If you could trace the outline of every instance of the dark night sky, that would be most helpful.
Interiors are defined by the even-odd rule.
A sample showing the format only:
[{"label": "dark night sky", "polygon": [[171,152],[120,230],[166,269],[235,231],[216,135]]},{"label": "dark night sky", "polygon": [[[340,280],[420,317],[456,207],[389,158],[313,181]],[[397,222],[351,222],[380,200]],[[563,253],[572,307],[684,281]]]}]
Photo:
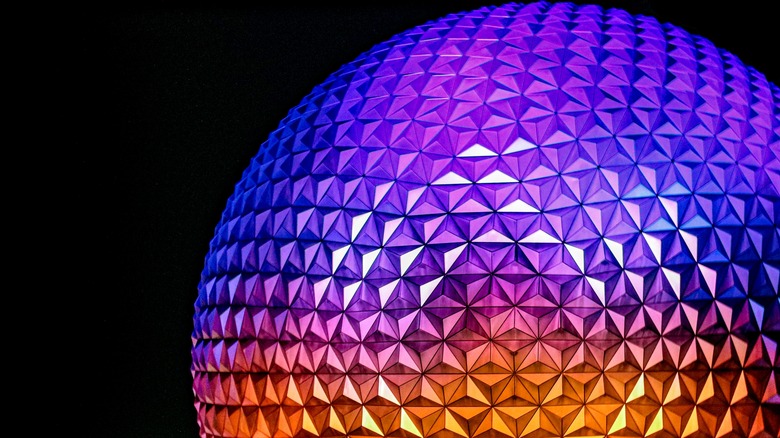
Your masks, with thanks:
[{"label": "dark night sky", "polygon": [[[77,411],[83,428],[106,431],[94,435],[113,437],[197,437],[189,370],[191,320],[199,276],[208,244],[226,201],[257,148],[289,110],[338,67],[396,33],[451,12],[471,9],[490,3],[467,1],[439,2],[403,1],[358,8],[339,6],[305,8],[292,6],[272,9],[253,7],[184,7],[71,10],[63,21],[62,42],[68,46],[68,56],[62,67],[68,74],[67,101],[76,103],[65,116],[77,119],[74,146],[67,150],[68,171],[59,190],[67,194],[68,211],[83,212],[63,242],[72,252],[73,269],[82,273],[87,263],[91,275],[80,275],[80,292],[72,300],[88,302],[93,306],[68,316],[68,326],[87,334],[89,342],[74,342],[69,353],[80,358],[74,376],[68,406]],[[636,14],[650,15],[704,36],[766,74],[770,81],[780,81],[777,44],[776,15],[751,1],[735,2],[730,9],[713,7],[713,2],[662,2],[648,1],[593,1],[604,6],[617,6]]]}]

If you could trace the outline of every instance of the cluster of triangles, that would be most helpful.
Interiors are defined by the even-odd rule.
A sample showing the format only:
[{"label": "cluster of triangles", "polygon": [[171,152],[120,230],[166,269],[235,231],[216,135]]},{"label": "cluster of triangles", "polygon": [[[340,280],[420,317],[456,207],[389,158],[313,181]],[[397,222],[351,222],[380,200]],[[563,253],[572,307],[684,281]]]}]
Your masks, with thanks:
[{"label": "cluster of triangles", "polygon": [[231,197],[208,254],[196,306],[192,353],[196,404],[202,437],[352,436],[445,437],[777,437],[780,432],[780,348],[780,90],[731,55],[678,28],[616,10],[542,3],[489,8],[445,17],[394,37],[340,69],[293,110],[263,146]]}]

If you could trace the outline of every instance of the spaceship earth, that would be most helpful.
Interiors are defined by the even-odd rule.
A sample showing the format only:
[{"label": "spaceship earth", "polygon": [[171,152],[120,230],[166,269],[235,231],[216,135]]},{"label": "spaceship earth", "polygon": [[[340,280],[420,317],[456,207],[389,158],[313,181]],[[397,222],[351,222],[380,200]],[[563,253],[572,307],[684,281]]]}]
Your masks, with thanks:
[{"label": "spaceship earth", "polygon": [[780,325],[780,89],[707,40],[655,19],[592,6],[538,3],[506,5],[446,16],[395,36],[340,68],[300,103],[262,145],[229,200],[208,252],[195,307],[192,355],[195,400],[201,437],[372,436],[425,437],[777,437],[780,430],[778,376]]}]

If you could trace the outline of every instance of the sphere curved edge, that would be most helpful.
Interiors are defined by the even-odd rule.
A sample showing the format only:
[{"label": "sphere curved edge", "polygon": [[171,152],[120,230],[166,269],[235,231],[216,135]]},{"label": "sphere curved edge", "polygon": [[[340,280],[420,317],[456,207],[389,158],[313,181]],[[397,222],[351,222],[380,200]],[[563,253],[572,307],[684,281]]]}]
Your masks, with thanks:
[{"label": "sphere curved edge", "polygon": [[400,437],[596,436],[775,437],[780,433],[779,359],[780,308],[780,89],[705,39],[653,19],[587,5],[533,3],[506,5],[446,16],[397,35],[342,67],[295,107],[261,147],[230,198],[207,255],[195,307],[192,355],[193,388],[201,437],[395,436]]}]

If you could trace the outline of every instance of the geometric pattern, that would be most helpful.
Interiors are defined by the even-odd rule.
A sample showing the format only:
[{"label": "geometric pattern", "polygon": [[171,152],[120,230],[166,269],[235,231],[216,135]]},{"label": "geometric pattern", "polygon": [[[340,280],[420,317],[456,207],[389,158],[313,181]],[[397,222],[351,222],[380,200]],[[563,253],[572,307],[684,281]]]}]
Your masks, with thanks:
[{"label": "geometric pattern", "polygon": [[207,255],[195,309],[192,356],[195,400],[201,437],[373,436],[424,437],[777,437],[780,430],[780,298],[780,89],[707,40],[651,18],[590,6],[537,3],[486,8],[445,17],[395,36],[334,73],[287,116],[260,149],[229,200]]}]

